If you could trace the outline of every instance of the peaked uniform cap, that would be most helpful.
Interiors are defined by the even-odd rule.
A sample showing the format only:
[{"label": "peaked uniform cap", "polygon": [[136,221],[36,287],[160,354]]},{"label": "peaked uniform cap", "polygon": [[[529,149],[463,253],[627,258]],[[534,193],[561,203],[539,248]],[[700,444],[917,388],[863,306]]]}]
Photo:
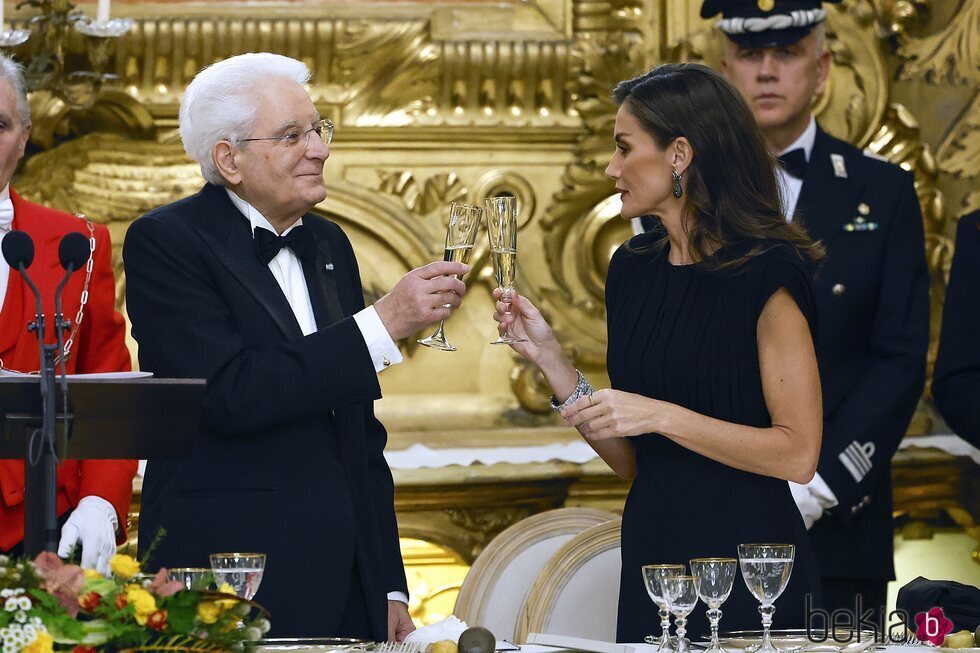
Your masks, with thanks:
[{"label": "peaked uniform cap", "polygon": [[[711,18],[721,13],[721,19],[715,24],[727,37],[742,47],[753,48],[772,47],[795,43],[811,32],[814,27],[825,19],[826,13],[821,0],[705,0],[700,13],[702,18]],[[830,5],[841,0],[825,0]]]}]

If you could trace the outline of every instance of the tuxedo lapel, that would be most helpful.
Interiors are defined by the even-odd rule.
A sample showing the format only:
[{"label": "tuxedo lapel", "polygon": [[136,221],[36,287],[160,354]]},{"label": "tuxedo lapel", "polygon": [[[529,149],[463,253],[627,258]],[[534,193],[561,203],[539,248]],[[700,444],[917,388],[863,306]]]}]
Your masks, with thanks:
[{"label": "tuxedo lapel", "polygon": [[[831,138],[818,125],[816,137],[797,204],[795,218],[805,227],[812,238],[827,245],[842,232],[844,223],[853,217],[857,191],[860,186],[858,176],[860,171],[850,156],[844,151],[836,151]],[[847,176],[839,176],[840,171]]]},{"label": "tuxedo lapel", "polygon": [[304,224],[309,227],[317,243],[317,257],[315,261],[302,260],[303,269],[318,329],[324,328],[341,320],[344,316],[337,289],[335,265],[327,235],[316,222],[318,218],[308,214],[304,219]]},{"label": "tuxedo lapel", "polygon": [[202,205],[196,223],[197,231],[213,251],[217,260],[227,268],[233,277],[247,289],[274,321],[287,338],[301,337],[302,333],[291,307],[269,268],[258,259],[248,220],[234,207],[223,188],[209,184],[201,192]]}]

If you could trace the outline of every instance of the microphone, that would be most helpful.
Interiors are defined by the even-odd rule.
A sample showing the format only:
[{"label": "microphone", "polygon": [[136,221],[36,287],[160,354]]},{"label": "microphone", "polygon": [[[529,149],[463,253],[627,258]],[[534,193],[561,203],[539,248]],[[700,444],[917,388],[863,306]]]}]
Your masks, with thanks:
[{"label": "microphone", "polygon": [[19,270],[22,268],[29,268],[33,261],[35,250],[33,241],[28,233],[17,230],[9,232],[2,240],[2,253],[5,260],[12,269]]},{"label": "microphone", "polygon": [[90,254],[90,248],[89,241],[83,234],[76,232],[70,232],[63,237],[60,243],[58,252],[60,262],[63,268],[68,271],[71,265],[72,271],[82,268],[86,263]]}]

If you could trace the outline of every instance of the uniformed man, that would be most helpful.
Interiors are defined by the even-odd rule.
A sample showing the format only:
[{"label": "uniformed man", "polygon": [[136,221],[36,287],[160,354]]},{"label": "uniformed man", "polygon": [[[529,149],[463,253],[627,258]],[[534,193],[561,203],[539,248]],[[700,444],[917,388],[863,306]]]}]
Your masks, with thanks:
[{"label": "uniformed man", "polygon": [[909,424],[923,388],[929,325],[928,285],[922,220],[911,173],[823,132],[810,113],[814,98],[825,91],[831,57],[824,45],[826,6],[815,0],[705,0],[701,14],[706,19],[722,14],[716,25],[726,36],[722,71],[746,99],[772,153],[780,158],[784,209],[787,219],[800,220],[829,253],[814,279],[819,314],[815,342],[823,390],[824,426],[822,451],[817,474],[810,484],[794,487],[794,496],[811,534],[821,568],[824,604],[827,609],[854,609],[859,594],[862,612],[872,608],[880,625],[884,610],[887,581],[894,578],[890,461]]}]

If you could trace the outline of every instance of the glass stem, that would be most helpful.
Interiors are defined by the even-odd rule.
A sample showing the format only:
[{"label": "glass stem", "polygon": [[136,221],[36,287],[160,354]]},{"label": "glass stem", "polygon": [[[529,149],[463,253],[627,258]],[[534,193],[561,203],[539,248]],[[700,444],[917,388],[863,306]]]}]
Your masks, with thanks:
[{"label": "glass stem", "polygon": [[[507,305],[507,310],[505,312],[508,316],[511,313],[510,308],[512,299],[511,296],[511,288],[501,288],[501,302]],[[509,326],[505,332],[505,338],[512,338]]]},{"label": "glass stem", "polygon": [[441,320],[437,330],[432,337],[437,338],[441,340],[445,340],[444,333],[444,328],[445,320]]},{"label": "glass stem", "polygon": [[771,642],[770,635],[770,629],[772,624],[775,608],[773,604],[763,604],[759,606],[759,611],[762,616],[763,636],[760,646],[760,650],[765,651],[769,651],[774,648]]},{"label": "glass stem", "polygon": [[718,633],[720,620],[723,612],[715,606],[706,611],[706,615],[709,619],[711,632],[711,641],[709,650],[714,651],[720,650]]},{"label": "glass stem", "polygon": [[680,616],[676,615],[675,624],[675,629],[677,641],[676,653],[687,653],[688,650],[686,637],[686,616]]},{"label": "glass stem", "polygon": [[670,612],[665,608],[659,608],[659,615],[661,619],[662,636],[659,644],[658,651],[671,651],[669,630],[670,624]]}]

